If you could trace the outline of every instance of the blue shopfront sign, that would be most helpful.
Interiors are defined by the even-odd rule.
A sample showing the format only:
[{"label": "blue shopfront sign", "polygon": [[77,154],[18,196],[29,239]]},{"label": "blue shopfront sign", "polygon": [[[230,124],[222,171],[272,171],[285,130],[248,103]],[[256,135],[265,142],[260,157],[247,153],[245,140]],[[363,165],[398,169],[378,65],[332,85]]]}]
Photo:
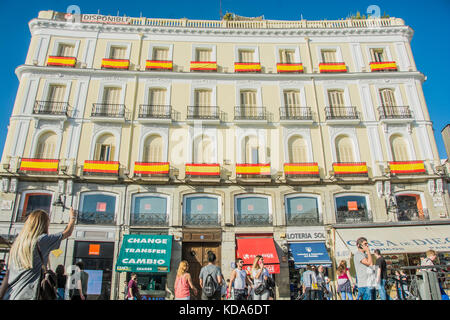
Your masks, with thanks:
[{"label": "blue shopfront sign", "polygon": [[322,265],[326,267],[331,265],[331,261],[324,242],[304,242],[302,243],[290,243],[290,249],[294,262],[297,267],[303,267],[309,264],[314,265]]}]

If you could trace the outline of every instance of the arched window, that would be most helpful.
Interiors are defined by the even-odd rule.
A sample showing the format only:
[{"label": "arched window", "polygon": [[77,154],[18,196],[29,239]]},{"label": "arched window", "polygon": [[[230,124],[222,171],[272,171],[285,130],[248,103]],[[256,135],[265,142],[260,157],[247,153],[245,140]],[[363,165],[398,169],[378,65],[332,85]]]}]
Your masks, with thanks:
[{"label": "arched window", "polygon": [[193,163],[212,163],[214,159],[213,154],[213,145],[211,140],[208,136],[204,135],[200,135],[194,139],[193,146]]},{"label": "arched window", "polygon": [[25,221],[29,214],[33,211],[39,209],[43,210],[50,214],[51,210],[52,198],[52,193],[45,191],[41,191],[33,190],[31,191],[26,191],[22,193],[22,195],[19,213],[17,219],[18,222],[22,222]]},{"label": "arched window", "polygon": [[115,157],[115,137],[111,134],[103,134],[97,139],[94,152],[94,159],[92,160],[103,161],[114,161]]},{"label": "arched window", "polygon": [[287,225],[317,225],[321,224],[321,217],[319,211],[319,202],[317,197],[305,195],[292,195],[286,196],[285,203],[285,209]]},{"label": "arched window", "polygon": [[288,142],[289,162],[292,163],[307,163],[308,161],[308,147],[306,141],[300,136],[296,135],[289,138]]},{"label": "arched window", "polygon": [[336,211],[336,223],[350,223],[367,222],[372,220],[371,214],[368,208],[367,199],[366,195],[359,195],[348,194],[344,195],[339,195],[335,197]]},{"label": "arched window", "polygon": [[271,199],[269,196],[259,195],[240,195],[235,197],[235,215],[236,225],[247,226],[245,225],[256,226],[265,226],[272,223]]},{"label": "arched window", "polygon": [[392,153],[393,161],[409,161],[410,159],[407,142],[405,140],[401,135],[393,135],[390,139],[391,149]]},{"label": "arched window", "polygon": [[396,203],[397,207],[397,219],[400,221],[412,221],[423,220],[427,218],[428,216],[426,209],[423,208],[422,200],[420,194],[411,194],[403,193],[395,196]]},{"label": "arched window", "polygon": [[150,89],[149,90],[149,105],[156,106],[161,106],[166,104],[166,91],[168,91],[164,88],[152,88]]},{"label": "arched window", "polygon": [[138,194],[133,196],[131,216],[130,225],[152,225],[163,226],[168,224],[168,216],[169,208],[168,210],[169,201],[168,196],[163,195],[159,194]]},{"label": "arched window", "polygon": [[243,157],[244,163],[251,164],[256,164],[260,162],[260,156],[259,151],[260,153],[259,147],[258,140],[256,136],[247,136],[244,138],[243,153]]},{"label": "arched window", "polygon": [[215,226],[219,225],[220,217],[220,197],[218,196],[206,194],[196,194],[192,195],[188,195],[184,196],[183,207],[183,225],[197,225],[201,226],[204,225]]},{"label": "arched window", "polygon": [[382,105],[383,106],[387,107],[391,107],[396,106],[395,94],[393,89],[386,88],[384,89],[380,89],[379,92]]},{"label": "arched window", "polygon": [[149,135],[151,136],[147,137],[144,143],[143,157],[142,161],[145,162],[162,162],[163,160],[163,141],[161,136],[157,135]]},{"label": "arched window", "polygon": [[80,212],[78,218],[78,222],[82,224],[96,224],[113,225],[115,222],[116,204],[116,200],[117,196],[112,194],[99,192],[93,193],[82,193],[80,200]]},{"label": "arched window", "polygon": [[355,162],[354,152],[353,147],[353,143],[351,138],[347,136],[340,136],[336,138],[336,156],[337,162],[343,163],[348,162]]},{"label": "arched window", "polygon": [[37,147],[35,153],[35,158],[42,159],[53,159],[57,158],[56,152],[57,140],[57,135],[53,132],[48,132],[41,135],[38,140]]}]

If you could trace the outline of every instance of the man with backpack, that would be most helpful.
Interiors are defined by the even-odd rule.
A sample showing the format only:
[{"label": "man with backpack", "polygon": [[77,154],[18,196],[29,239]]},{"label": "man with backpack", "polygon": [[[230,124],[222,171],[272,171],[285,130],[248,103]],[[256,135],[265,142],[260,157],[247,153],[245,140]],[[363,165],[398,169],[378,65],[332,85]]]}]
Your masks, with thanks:
[{"label": "man with backpack", "polygon": [[199,274],[200,286],[202,290],[201,300],[221,300],[221,296],[222,274],[221,269],[214,264],[216,260],[216,256],[211,250],[208,254],[208,264],[202,268]]}]

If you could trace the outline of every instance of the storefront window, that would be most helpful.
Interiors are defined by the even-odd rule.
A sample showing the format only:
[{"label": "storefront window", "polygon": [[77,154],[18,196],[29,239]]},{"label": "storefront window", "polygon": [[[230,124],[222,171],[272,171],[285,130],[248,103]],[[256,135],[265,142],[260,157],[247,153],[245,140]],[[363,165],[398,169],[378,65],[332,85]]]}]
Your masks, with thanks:
[{"label": "storefront window", "polygon": [[140,226],[148,225],[165,226],[168,224],[168,200],[166,196],[152,195],[136,195],[133,200],[133,206],[131,216],[131,225]]},{"label": "storefront window", "polygon": [[219,197],[215,196],[203,195],[192,195],[188,196],[185,196],[184,203],[184,225],[198,225],[217,226],[219,223]]},{"label": "storefront window", "polygon": [[[167,276],[167,274],[149,273],[136,273],[137,277],[138,286],[141,296],[142,300],[165,300]],[[127,281],[126,279],[127,285],[131,278],[131,273],[127,273]]]},{"label": "storefront window", "polygon": [[52,196],[51,194],[43,193],[24,193],[23,209],[21,210],[21,214],[18,218],[18,222],[25,221],[29,214],[33,211],[37,209],[41,209],[49,213],[50,213],[51,204]]},{"label": "storefront window", "polygon": [[82,224],[99,224],[110,225],[114,224],[116,207],[116,196],[105,194],[97,193],[95,194],[83,194],[81,198],[80,213],[78,218],[78,222]]},{"label": "storefront window", "polygon": [[269,197],[261,196],[237,196],[235,206],[235,213],[236,225],[247,226],[245,225],[254,226],[263,225],[267,225],[271,224],[270,204]]},{"label": "storefront window", "polygon": [[291,226],[314,225],[320,225],[321,223],[319,214],[318,203],[317,198],[313,197],[305,197],[298,196],[294,197],[287,197],[285,201],[285,206],[287,225]]},{"label": "storefront window", "polygon": [[344,196],[338,196],[335,198],[336,206],[336,223],[349,223],[370,222],[373,220],[368,209],[365,196],[351,195],[346,195]]}]

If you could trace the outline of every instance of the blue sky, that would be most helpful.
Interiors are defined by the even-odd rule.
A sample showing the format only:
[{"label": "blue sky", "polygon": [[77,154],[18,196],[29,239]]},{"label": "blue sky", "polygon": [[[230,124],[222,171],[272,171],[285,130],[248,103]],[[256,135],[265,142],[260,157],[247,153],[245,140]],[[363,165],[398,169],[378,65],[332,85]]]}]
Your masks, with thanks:
[{"label": "blue sky", "polygon": [[[381,8],[381,15],[385,12],[392,17],[402,18],[415,32],[412,42],[412,49],[418,69],[428,77],[423,87],[425,96],[433,126],[440,157],[447,158],[441,134],[441,130],[450,122],[450,83],[449,79],[450,49],[450,25],[448,21],[450,17],[450,0],[430,0],[426,1],[398,0],[328,0],[314,1],[222,0],[222,10],[224,14],[228,11],[244,16],[257,16],[264,15],[266,19],[291,20],[299,20],[301,16],[307,20],[336,19],[345,18],[358,11],[365,15],[369,6],[376,5]],[[171,0],[161,1],[150,0],[144,1],[122,0],[82,1],[78,0],[64,1],[49,0],[29,1],[0,0],[0,10],[3,14],[0,20],[0,31],[4,40],[0,44],[0,75],[2,82],[0,89],[0,104],[4,116],[0,118],[0,152],[3,153],[9,121],[18,87],[18,80],[15,74],[15,68],[24,63],[31,36],[28,27],[28,22],[37,16],[40,10],[52,10],[65,12],[70,5],[78,5],[83,13],[97,13],[100,9],[100,14],[109,15],[124,15],[136,17],[162,18],[219,19],[219,0],[199,0],[191,1]]]}]

